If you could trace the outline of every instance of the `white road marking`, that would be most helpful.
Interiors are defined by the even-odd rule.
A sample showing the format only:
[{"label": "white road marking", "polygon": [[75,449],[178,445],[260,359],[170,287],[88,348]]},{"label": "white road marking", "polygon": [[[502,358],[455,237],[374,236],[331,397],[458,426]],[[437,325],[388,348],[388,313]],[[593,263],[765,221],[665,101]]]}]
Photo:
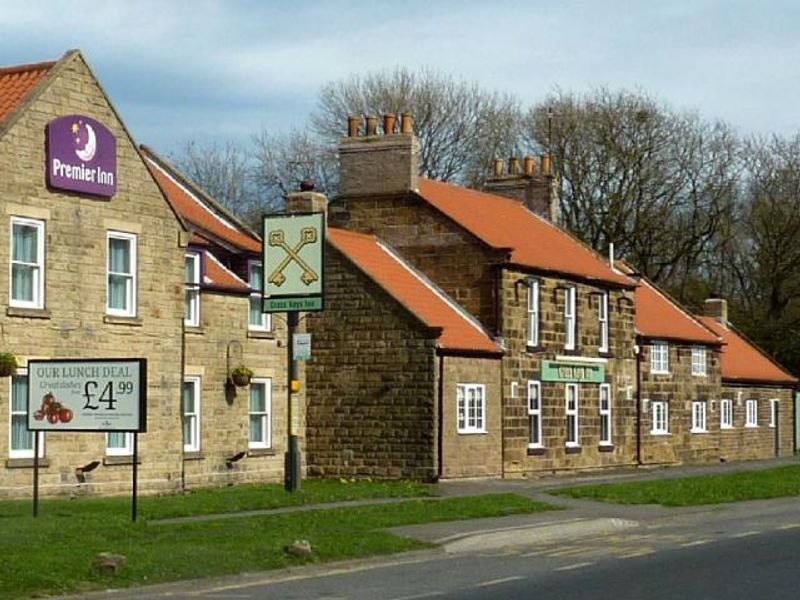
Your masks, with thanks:
[{"label": "white road marking", "polygon": [[430,598],[439,596],[443,596],[444,594],[443,592],[433,591],[435,592],[429,592],[415,595],[403,596],[394,598],[390,600],[419,600],[425,598]]},{"label": "white road marking", "polygon": [[741,538],[753,536],[758,535],[762,532],[758,531],[745,531],[747,532],[743,532],[730,536],[733,538]]},{"label": "white road marking", "polygon": [[509,582],[523,579],[523,576],[512,576],[505,578],[499,579],[482,582],[474,585],[471,587],[478,588],[487,587],[501,584]]},{"label": "white road marking", "polygon": [[680,544],[683,547],[688,547],[704,545],[709,543],[713,540],[709,540],[707,539],[705,540],[697,540]]},{"label": "white road marking", "polygon": [[562,567],[554,568],[553,571],[567,571],[581,568],[595,564],[594,562],[582,562],[580,563],[576,563]]},{"label": "white road marking", "polygon": [[782,530],[787,530],[800,528],[800,523],[791,523],[793,524],[789,524],[783,525],[777,528],[777,529]]},{"label": "white road marking", "polygon": [[619,558],[625,559],[632,558],[654,554],[655,554],[655,550],[648,548],[644,548],[639,550],[619,555],[618,554]]}]

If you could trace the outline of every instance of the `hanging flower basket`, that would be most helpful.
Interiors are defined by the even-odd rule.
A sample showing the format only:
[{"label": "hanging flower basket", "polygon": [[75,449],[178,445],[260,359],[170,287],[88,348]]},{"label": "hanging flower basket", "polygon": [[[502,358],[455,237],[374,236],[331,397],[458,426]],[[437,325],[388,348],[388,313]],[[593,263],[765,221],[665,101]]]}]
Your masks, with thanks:
[{"label": "hanging flower basket", "polygon": [[16,357],[13,353],[4,352],[0,354],[0,377],[9,377],[16,374],[18,364]]},{"label": "hanging flower basket", "polygon": [[249,385],[254,372],[244,365],[240,365],[233,369],[230,374],[230,378],[236,387],[245,387]]}]

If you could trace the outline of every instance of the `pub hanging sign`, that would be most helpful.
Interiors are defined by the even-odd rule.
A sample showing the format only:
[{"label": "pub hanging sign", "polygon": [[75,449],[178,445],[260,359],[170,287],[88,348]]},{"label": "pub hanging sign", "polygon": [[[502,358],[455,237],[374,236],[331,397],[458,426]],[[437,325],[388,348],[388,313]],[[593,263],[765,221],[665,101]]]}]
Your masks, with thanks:
[{"label": "pub hanging sign", "polygon": [[543,360],[541,381],[562,382],[605,383],[605,365],[593,363],[584,363],[560,361],[548,360]]},{"label": "pub hanging sign", "polygon": [[98,121],[84,115],[68,115],[50,121],[46,127],[46,138],[47,154],[46,175],[48,185],[53,188],[110,198],[115,195],[117,188],[117,167],[116,138],[110,130]]}]

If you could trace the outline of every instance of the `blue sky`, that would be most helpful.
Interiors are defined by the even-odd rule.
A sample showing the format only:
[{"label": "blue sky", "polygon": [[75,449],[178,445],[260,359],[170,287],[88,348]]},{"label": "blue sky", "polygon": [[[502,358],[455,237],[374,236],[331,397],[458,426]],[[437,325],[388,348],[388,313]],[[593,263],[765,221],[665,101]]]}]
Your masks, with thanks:
[{"label": "blue sky", "polygon": [[736,1],[696,0],[613,0],[504,2],[491,6],[487,1],[327,1],[268,2],[152,1],[67,2],[27,0],[19,2],[6,1],[0,10],[0,64],[7,65],[57,58],[70,48],[81,48],[138,141],[164,152],[177,151],[186,140],[245,142],[263,127],[275,133],[304,125],[320,86],[331,80],[402,65],[414,68],[427,66],[497,91],[515,94],[525,106],[533,104],[555,88],[583,92],[600,85],[646,91],[677,108],[696,110],[706,117],[725,119],[744,134],[794,134],[800,131],[800,68],[800,2],[789,0]]}]

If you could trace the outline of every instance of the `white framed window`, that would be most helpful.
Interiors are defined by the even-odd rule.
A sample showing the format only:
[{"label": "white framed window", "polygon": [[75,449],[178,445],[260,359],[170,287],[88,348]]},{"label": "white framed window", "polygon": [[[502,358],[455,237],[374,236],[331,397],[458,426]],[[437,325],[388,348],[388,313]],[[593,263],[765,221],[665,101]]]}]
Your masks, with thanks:
[{"label": "white framed window", "polygon": [[703,433],[707,432],[707,406],[705,401],[692,401],[692,416],[691,433]]},{"label": "white framed window", "polygon": [[265,331],[271,330],[271,315],[267,313],[262,312],[262,290],[263,270],[261,262],[251,260],[248,264],[248,281],[251,289],[249,309],[249,319],[248,326],[250,330]]},{"label": "white framed window", "polygon": [[530,346],[538,346],[539,342],[539,307],[540,285],[538,280],[529,280],[528,285],[527,322],[528,326],[527,331],[527,344]]},{"label": "white framed window", "polygon": [[665,435],[669,433],[669,418],[668,403],[661,401],[653,401],[651,404],[651,415],[652,419],[651,434],[656,435]]},{"label": "white framed window", "polygon": [[579,446],[579,409],[578,384],[566,384],[565,394],[567,429],[566,446]]},{"label": "white framed window", "polygon": [[250,384],[249,413],[249,448],[271,448],[271,391],[272,381],[268,378],[253,378]]},{"label": "white framed window", "polygon": [[107,236],[108,257],[107,272],[107,314],[121,316],[136,316],[136,291],[137,283],[136,279],[137,259],[137,235],[113,231],[108,231]]},{"label": "white framed window", "polygon": [[106,454],[109,456],[132,456],[133,452],[133,432],[110,432],[106,434]]},{"label": "white framed window", "polygon": [[185,256],[185,308],[184,323],[188,326],[200,326],[200,287],[201,265],[201,255],[196,252],[187,252]]},{"label": "white framed window", "polygon": [[747,399],[746,402],[745,427],[753,428],[758,427],[758,417],[757,413],[758,409],[756,399]]},{"label": "white framed window", "polygon": [[650,372],[656,374],[664,374],[669,373],[669,346],[667,341],[653,341],[650,348],[651,350],[651,357]]},{"label": "white framed window", "polygon": [[612,427],[611,404],[611,388],[610,384],[601,384],[599,388],[599,405],[600,427],[600,445],[612,445]]},{"label": "white framed window", "polygon": [[519,386],[518,382],[514,381],[510,383],[510,397],[513,398],[518,398],[519,394]]},{"label": "white framed window", "polygon": [[485,433],[485,386],[482,384],[457,384],[457,421],[458,433],[466,434],[473,433]]},{"label": "white framed window", "polygon": [[[27,426],[28,414],[27,410],[28,398],[28,378],[26,369],[18,369],[17,374],[10,379],[10,409],[9,414],[10,422],[9,430],[10,434],[9,443],[9,458],[34,458],[34,437],[36,433],[28,431]],[[44,434],[39,431],[39,458],[44,457]]]},{"label": "white framed window", "polygon": [[576,287],[569,287],[565,289],[565,304],[564,308],[565,328],[565,350],[574,350],[576,342]]},{"label": "white framed window", "polygon": [[609,330],[608,305],[609,293],[604,291],[599,295],[598,315],[599,337],[599,346],[598,351],[602,353],[607,353],[609,350]]},{"label": "white framed window", "polygon": [[528,412],[530,424],[530,430],[529,447],[535,448],[539,448],[543,447],[542,436],[542,412],[541,381],[528,380]]},{"label": "white framed window", "polygon": [[705,376],[707,373],[707,355],[706,348],[702,346],[693,346],[691,349],[691,372],[693,376]]},{"label": "white framed window", "polygon": [[778,399],[769,399],[770,406],[770,410],[769,427],[771,428],[775,428],[778,417]]},{"label": "white framed window", "polygon": [[44,307],[44,221],[15,217],[11,217],[10,300],[10,306],[24,308],[40,309]]},{"label": "white framed window", "polygon": [[182,401],[183,421],[183,447],[185,452],[198,452],[200,449],[200,431],[201,381],[200,377],[194,376],[186,376],[183,383],[183,397]]},{"label": "white framed window", "polygon": [[729,399],[722,399],[720,402],[720,429],[733,429],[733,402]]}]

